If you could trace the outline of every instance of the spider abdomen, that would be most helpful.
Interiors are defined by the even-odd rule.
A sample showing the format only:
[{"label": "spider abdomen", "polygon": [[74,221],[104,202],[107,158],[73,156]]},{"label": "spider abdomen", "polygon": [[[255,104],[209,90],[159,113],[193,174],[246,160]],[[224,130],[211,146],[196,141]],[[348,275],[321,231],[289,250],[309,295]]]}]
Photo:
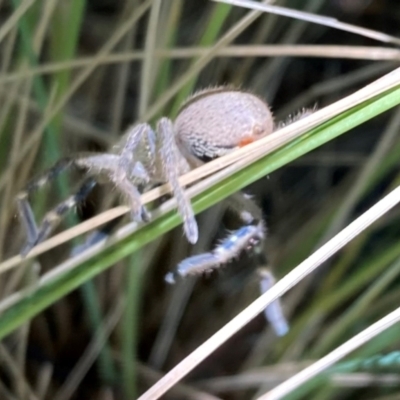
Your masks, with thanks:
[{"label": "spider abdomen", "polygon": [[248,92],[224,88],[208,89],[195,95],[182,107],[173,125],[177,136],[177,142],[182,152],[194,165],[211,160],[272,133],[274,124],[272,114],[267,104],[256,96]]}]

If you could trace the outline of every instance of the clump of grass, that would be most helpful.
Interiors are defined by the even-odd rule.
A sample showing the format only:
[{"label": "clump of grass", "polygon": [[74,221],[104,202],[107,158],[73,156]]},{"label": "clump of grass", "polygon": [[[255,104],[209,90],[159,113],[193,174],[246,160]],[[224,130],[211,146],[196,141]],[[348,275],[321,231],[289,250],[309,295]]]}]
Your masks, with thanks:
[{"label": "clump of grass", "polygon": [[[397,66],[399,50],[373,45],[353,33],[333,31],[332,26],[396,44],[399,39],[375,31],[378,19],[392,16],[358,1],[358,16],[353,22],[372,29],[365,31],[330,20],[329,28],[234,6],[210,2],[201,7],[184,1],[135,0],[105,9],[82,0],[39,2],[12,0],[0,9],[4,22],[0,28],[1,73],[0,148],[0,246],[2,279],[0,286],[0,356],[5,379],[0,385],[1,398],[36,398],[40,399],[99,398],[158,398],[174,384],[172,398],[279,398],[311,370],[301,390],[292,387],[290,397],[373,399],[399,395],[386,380],[365,380],[364,385],[375,385],[365,391],[354,373],[378,354],[390,352],[398,344],[395,329],[384,330],[398,319],[397,311],[392,312],[398,300],[398,242],[396,209],[388,212],[323,265],[320,272],[307,276],[282,298],[292,328],[287,336],[277,340],[257,315],[268,302],[294,285],[295,268],[318,248],[326,249],[333,237],[351,231],[353,220],[369,209],[374,218],[383,213],[378,200],[387,195],[395,205],[398,182],[397,162],[400,143],[397,137],[399,93],[399,70],[357,92],[362,87]],[[79,236],[127,211],[126,207],[112,208],[118,202],[109,192],[100,190],[60,230],[68,232],[50,239],[23,261],[17,256],[24,235],[14,217],[13,198],[31,176],[71,150],[103,150],[118,139],[121,130],[136,120],[153,120],[163,114],[173,117],[188,94],[198,88],[235,82],[259,94],[273,105],[274,113],[282,119],[299,108],[319,104],[320,111],[273,136],[223,159],[225,170],[212,163],[188,175],[194,209],[199,214],[247,186],[267,215],[269,230],[266,251],[277,276],[286,276],[269,292],[258,300],[251,271],[256,267],[245,257],[216,276],[167,288],[161,277],[191,250],[181,244],[181,231],[171,231],[181,223],[171,199],[154,210],[155,220],[142,227],[125,220],[106,243],[101,243],[76,257],[69,256],[72,245],[84,239]],[[33,199],[38,218],[58,200],[67,196],[74,188],[75,176],[65,177]],[[217,223],[204,222],[197,253],[212,245],[222,232]],[[200,221],[221,221],[229,227],[232,222],[222,206],[200,216]],[[324,1],[307,2],[302,10],[321,15],[332,11]],[[330,362],[361,346],[350,361],[326,370]],[[153,201],[162,195],[164,188],[144,194],[144,200]],[[376,59],[377,55],[393,61],[386,64],[344,59]],[[176,365],[176,375],[157,376],[156,370],[166,372]],[[288,378],[287,367],[298,376],[273,389]],[[187,383],[177,382],[193,370]],[[215,381],[225,375],[230,384]],[[245,329],[230,337],[252,319]],[[320,17],[313,22],[329,22]]]}]

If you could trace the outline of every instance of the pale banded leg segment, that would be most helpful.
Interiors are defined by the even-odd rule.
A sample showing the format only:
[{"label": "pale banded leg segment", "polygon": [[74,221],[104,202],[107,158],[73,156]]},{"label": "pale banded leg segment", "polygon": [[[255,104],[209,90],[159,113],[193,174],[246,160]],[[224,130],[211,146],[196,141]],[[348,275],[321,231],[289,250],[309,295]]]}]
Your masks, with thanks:
[{"label": "pale banded leg segment", "polygon": [[[281,337],[287,334],[289,330],[289,326],[287,321],[283,313],[281,303],[279,300],[275,300],[264,310],[264,314],[266,319],[270,323],[274,330],[276,335]],[[261,268],[257,271],[260,277],[260,290],[262,294],[268,291],[275,283],[275,278],[269,270]]]},{"label": "pale banded leg segment", "polygon": [[189,275],[198,275],[212,270],[231,261],[246,249],[251,249],[260,243],[263,239],[265,230],[263,224],[259,223],[258,225],[248,225],[232,232],[211,252],[193,256],[185,259],[177,267],[176,271],[167,274],[165,278],[167,282],[172,284],[176,282],[176,278],[184,278]]},{"label": "pale banded leg segment", "polygon": [[[127,198],[130,206],[132,219],[139,222],[146,221],[149,219],[149,215],[141,202],[141,194],[136,185],[140,183],[146,183],[147,181],[143,182],[142,166],[139,162],[139,169],[135,170],[135,168],[127,169],[121,163],[120,156],[112,154],[101,154],[99,155],[94,155],[82,158],[76,161],[77,165],[82,168],[87,170],[92,175],[106,178],[106,180],[114,184],[117,190]],[[133,175],[135,172],[139,172],[139,176]],[[131,182],[135,179],[135,184]]]},{"label": "pale banded leg segment", "polygon": [[[246,225],[230,233],[213,251],[193,256],[186,259],[179,263],[175,271],[169,273],[165,276],[165,280],[171,284],[175,283],[177,279],[181,279],[191,275],[198,275],[208,271],[211,271],[223,265],[228,263],[241,254],[244,250],[254,250],[258,265],[266,265],[266,259],[261,248],[261,244],[265,237],[266,229],[262,217],[262,211],[248,195],[241,193],[237,193],[229,199],[230,207]],[[272,326],[277,336],[284,336],[289,329],[288,324],[283,314],[279,298],[267,307],[264,313],[267,320]],[[263,295],[276,282],[272,273],[265,269],[259,271],[260,283],[260,290]]]},{"label": "pale banded leg segment", "polygon": [[40,227],[38,230],[32,208],[28,200],[29,195],[48,184],[67,169],[74,165],[74,159],[70,158],[65,158],[56,163],[56,164],[41,176],[28,183],[25,189],[19,193],[16,199],[19,215],[26,232],[27,239],[26,243],[21,252],[22,256],[26,255],[38,242],[38,238],[42,235]]},{"label": "pale banded leg segment", "polygon": [[34,246],[38,236],[38,230],[34,215],[31,207],[28,201],[27,197],[26,192],[22,192],[24,193],[19,194],[17,198],[17,205],[20,218],[25,230],[27,238],[26,239],[26,243],[22,251],[21,250],[21,255],[25,255],[29,252],[30,248]]},{"label": "pale banded leg segment", "polygon": [[222,265],[230,262],[244,251],[255,247],[261,243],[265,236],[265,226],[263,222],[261,210],[250,197],[242,193],[237,193],[228,198],[229,206],[245,225],[237,230],[231,232],[213,251],[197,255],[187,258],[180,263],[175,271],[167,274],[165,278],[168,283],[174,283],[177,278],[184,278],[189,275],[196,275],[213,270]]},{"label": "pale banded leg segment", "polygon": [[172,188],[173,194],[177,201],[178,210],[183,217],[184,230],[187,238],[191,243],[196,243],[198,239],[198,229],[197,224],[190,201],[185,194],[179,183],[179,170],[178,166],[180,163],[177,146],[175,140],[172,122],[166,118],[162,118],[157,125],[157,131],[161,138],[161,147],[160,151],[165,175]]},{"label": "pale banded leg segment", "polygon": [[[96,184],[95,180],[89,177],[80,188],[78,192],[59,204],[52,210],[45,215],[38,229],[36,225],[30,205],[28,210],[22,212],[28,211],[29,214],[20,215],[25,222],[24,225],[27,225],[27,221],[35,226],[35,236],[27,230],[28,234],[27,241],[21,252],[21,256],[27,255],[32,248],[46,239],[60,221],[67,213],[70,210],[78,204],[85,200]],[[19,206],[20,213],[23,207]]]},{"label": "pale banded leg segment", "polygon": [[[156,157],[156,141],[155,134],[148,124],[143,123],[133,127],[128,133],[125,144],[121,151],[117,165],[114,169],[114,173],[111,173],[110,178],[121,192],[126,195],[130,204],[132,219],[139,222],[143,221],[148,222],[151,217],[141,202],[141,193],[136,184],[146,186],[150,181],[150,173],[154,173],[154,161]],[[139,158],[146,161],[146,166],[140,161],[135,159]]]},{"label": "pale banded leg segment", "polygon": [[71,251],[71,256],[75,256],[85,251],[91,247],[108,238],[114,229],[121,221],[124,217],[119,217],[107,223],[100,229],[94,231],[88,235],[83,243],[74,247]]},{"label": "pale banded leg segment", "polygon": [[[150,180],[149,172],[154,174],[156,154],[156,141],[155,134],[148,124],[144,123],[133,127],[128,133],[125,144],[121,151],[120,155],[119,166],[125,171],[127,171],[129,177],[133,179],[138,179],[147,184]],[[146,159],[146,167],[139,161],[134,158],[138,156],[137,151],[139,147],[141,152],[145,154],[138,154]]]},{"label": "pale banded leg segment", "polygon": [[50,183],[50,182],[54,180],[62,173],[73,166],[76,160],[72,158],[64,158],[59,161],[39,177],[35,179],[28,183],[25,189],[21,194],[26,194],[26,196],[35,191]]}]

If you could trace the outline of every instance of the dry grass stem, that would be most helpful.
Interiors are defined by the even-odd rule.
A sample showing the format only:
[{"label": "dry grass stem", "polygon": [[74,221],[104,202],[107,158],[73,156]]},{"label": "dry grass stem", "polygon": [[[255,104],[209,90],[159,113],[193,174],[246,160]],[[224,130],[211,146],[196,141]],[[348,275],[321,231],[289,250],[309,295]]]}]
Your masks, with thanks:
[{"label": "dry grass stem", "polygon": [[[328,242],[321,247],[278,282],[267,292],[261,296],[228,323],[177,365],[158,382],[138,399],[143,400],[154,400],[161,396],[197,366],[202,361],[206,358],[249,322],[259,314],[273,301],[280,297],[317,268],[378,219],[400,202],[400,186],[399,186],[345,228]],[[400,308],[394,312],[367,330],[367,334],[360,338],[366,338],[378,329],[382,331],[397,321],[400,316]],[[350,342],[354,347],[354,339]]]},{"label": "dry grass stem", "polygon": [[20,4],[18,8],[16,8],[12,15],[3,23],[0,29],[0,44],[3,40],[7,35],[9,33],[14,29],[20,19],[35,2],[35,0],[26,0]]},{"label": "dry grass stem", "polygon": [[120,320],[122,315],[125,301],[122,296],[116,303],[114,307],[105,318],[104,320],[102,329],[98,331],[96,336],[92,340],[87,347],[85,352],[80,359],[78,363],[70,373],[68,377],[59,390],[54,396],[52,400],[69,400],[73,395],[85,376],[96,360],[101,350],[104,346],[106,342]]},{"label": "dry grass stem", "polygon": [[[297,388],[328,368],[376,336],[400,321],[400,307],[389,314],[355,336],[313,364],[292,377],[264,395],[258,398],[258,400],[276,400],[281,399],[286,395],[292,392]],[[400,191],[398,187],[396,190]]]},{"label": "dry grass stem", "polygon": [[[400,60],[400,50],[391,48],[367,46],[315,45],[232,45],[218,50],[215,57],[231,57],[235,58],[258,57],[311,57],[326,58],[372,60],[378,61],[391,60],[396,61]],[[5,73],[0,76],[0,84],[10,83],[15,81],[29,78],[36,75],[50,74],[65,70],[84,67],[92,64],[96,57],[86,57],[66,61],[49,63],[44,64],[37,67],[32,67],[24,73],[19,72]],[[209,52],[211,48],[207,47],[182,47],[184,48],[164,49],[157,49],[154,53],[154,57],[162,59],[188,59],[203,56]],[[145,52],[139,50],[137,51],[123,52],[110,54],[101,61],[101,65],[125,63],[136,61],[142,61],[145,56]]]},{"label": "dry grass stem", "polygon": [[278,6],[263,4],[254,1],[246,0],[212,0],[214,1],[238,6],[249,9],[256,10],[306,21],[317,24],[348,32],[350,32],[382,42],[396,44],[400,44],[400,39],[396,37],[382,33],[382,32],[372,30],[341,22],[334,18],[316,15],[314,14]]}]

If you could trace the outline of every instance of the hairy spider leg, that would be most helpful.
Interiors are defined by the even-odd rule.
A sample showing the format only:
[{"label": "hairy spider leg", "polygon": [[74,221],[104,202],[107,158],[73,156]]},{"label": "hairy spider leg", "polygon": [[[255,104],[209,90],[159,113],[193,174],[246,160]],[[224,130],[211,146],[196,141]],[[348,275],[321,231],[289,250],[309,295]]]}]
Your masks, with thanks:
[{"label": "hairy spider leg", "polygon": [[52,210],[47,213],[43,219],[38,229],[32,209],[28,199],[29,194],[37,190],[50,182],[67,169],[74,165],[76,160],[70,158],[66,158],[57,163],[39,178],[29,183],[24,191],[20,192],[17,198],[17,202],[19,214],[27,233],[27,240],[21,251],[21,256],[26,256],[33,247],[47,238],[53,229],[66,213],[78,203],[82,202],[88,195],[96,184],[95,180],[91,178],[86,180],[75,194],[60,203]]},{"label": "hairy spider leg", "polygon": [[72,248],[71,253],[70,251],[71,256],[75,256],[83,252],[102,241],[108,239],[111,233],[114,229],[121,221],[124,217],[120,217],[106,223],[102,228],[94,231],[88,235],[83,243]]},{"label": "hairy spider leg", "polygon": [[[145,161],[151,170],[153,167],[153,160],[155,156],[155,142],[154,133],[148,124],[143,123],[132,127],[125,136],[125,140],[123,146],[117,154],[112,154],[108,153],[92,155],[92,156],[80,159],[77,163],[81,168],[86,168],[91,175],[97,175],[106,177],[106,179],[114,184],[116,188],[127,198],[130,206],[132,219],[139,222],[147,221],[151,218],[141,201],[141,193],[138,187],[149,184],[151,178],[149,172],[140,160]],[[144,143],[144,150],[138,146]]]},{"label": "hairy spider leg", "polygon": [[16,198],[19,215],[25,229],[27,237],[26,242],[20,254],[24,257],[39,241],[39,236],[42,236],[42,226],[38,229],[32,209],[30,204],[28,198],[31,193],[36,191],[48,184],[59,176],[64,171],[74,165],[74,158],[64,158],[56,163],[55,165],[39,177],[33,180],[27,184],[26,188],[19,193]]},{"label": "hairy spider leg", "polygon": [[[142,163],[134,161],[134,153],[142,138],[147,139],[146,148],[150,148],[149,153],[154,153],[155,140],[150,136],[155,134],[147,124],[141,124],[131,129],[128,133],[121,154],[81,154],[61,160],[41,176],[28,184],[25,190],[19,193],[17,197],[17,203],[19,214],[26,231],[27,240],[20,254],[24,257],[33,247],[47,238],[57,224],[71,208],[85,199],[96,184],[97,180],[94,176],[105,177],[115,184],[118,189],[129,198],[133,218],[138,221],[147,220],[149,216],[141,203],[139,189],[131,182],[146,183],[151,179]],[[73,166],[85,170],[91,177],[85,181],[76,194],[63,201],[52,210],[46,214],[38,229],[33,212],[28,200],[29,194],[41,188],[56,178],[63,172]],[[144,155],[151,158],[154,154]]]},{"label": "hairy spider leg", "polygon": [[26,233],[26,242],[21,252],[21,255],[26,255],[35,244],[37,240],[38,234],[38,230],[32,208],[30,205],[26,192],[21,192],[17,197],[17,202],[18,212]]},{"label": "hairy spider leg", "polygon": [[[274,330],[277,336],[283,336],[287,334],[289,330],[289,326],[287,321],[282,310],[281,301],[275,300],[264,310],[264,314],[266,318],[270,323]],[[275,279],[271,272],[267,269],[263,268],[259,268],[258,273],[260,277],[260,290],[262,294],[266,293],[275,283]]]},{"label": "hairy spider leg", "polygon": [[[178,266],[177,275],[183,276],[194,273],[195,274],[215,268],[222,264],[230,261],[242,251],[250,247],[255,247],[252,242],[256,236],[260,243],[265,237],[260,233],[265,230],[261,208],[247,195],[242,193],[237,193],[228,199],[230,206],[238,215],[245,224],[253,226],[253,228],[245,227],[231,233],[231,236],[227,237],[213,252],[191,257],[181,262]],[[278,127],[282,127],[304,118],[316,111],[313,109],[305,109],[293,116],[283,123],[278,124]],[[173,275],[168,275],[168,279],[172,279]],[[214,252],[218,250],[218,257]],[[215,155],[215,150],[211,153]],[[255,139],[251,138],[250,142]],[[246,237],[249,242],[246,242]]]},{"label": "hairy spider leg", "polygon": [[74,166],[80,169],[94,170],[98,173],[109,170],[116,162],[118,157],[115,155],[102,155],[100,160],[98,155],[80,154],[74,158],[70,157],[59,161],[45,173],[28,184],[25,190],[21,191],[17,197],[17,202],[19,214],[27,233],[27,240],[20,253],[22,256],[26,256],[32,248],[47,238],[55,227],[66,214],[70,210],[78,204],[84,201],[97,183],[95,178],[91,177],[84,182],[76,193],[60,203],[45,215],[38,229],[32,209],[28,201],[28,195],[54,180],[64,171]]},{"label": "hairy spider leg", "polygon": [[228,263],[238,256],[243,250],[253,247],[261,241],[264,237],[264,227],[262,223],[257,224],[259,225],[250,225],[242,227],[241,228],[230,233],[215,249],[210,252],[197,255],[187,258],[178,264],[176,271],[167,274],[165,278],[168,283],[175,283],[177,277],[184,278],[190,275],[198,275],[204,272],[207,272],[217,268],[221,265]]},{"label": "hairy spider leg", "polygon": [[[143,123],[138,125],[131,127],[126,134],[126,141],[120,153],[120,159],[119,163],[122,169],[129,172],[133,178],[137,178],[147,184],[151,179],[150,174],[155,175],[156,143],[155,133],[148,124]],[[144,156],[146,163],[146,167],[139,161],[134,159],[139,155]],[[140,145],[143,145],[145,154],[137,154],[137,151]]]},{"label": "hairy spider leg", "polygon": [[179,182],[179,151],[176,144],[174,131],[172,123],[168,118],[162,118],[158,123],[157,128],[157,132],[160,136],[161,142],[161,158],[166,179],[170,183],[174,196],[177,201],[177,206],[179,211],[183,218],[184,229],[186,236],[191,243],[196,243],[198,239],[198,228],[197,224],[190,201],[186,196],[184,191]]},{"label": "hairy spider leg", "polygon": [[[232,232],[212,251],[189,257],[179,263],[175,271],[169,273],[165,276],[165,280],[170,284],[174,284],[177,279],[181,279],[191,275],[196,275],[213,270],[221,266],[230,262],[245,250],[252,249],[257,257],[257,264],[266,266],[267,262],[261,248],[261,244],[265,237],[265,233],[266,229],[263,220],[261,210],[252,199],[251,197],[242,193],[236,193],[228,199],[230,207],[246,225]],[[279,299],[277,299],[267,307],[264,313],[265,317],[272,326],[277,336],[282,336],[286,334],[288,330],[288,324],[284,316]],[[267,291],[275,282],[272,273],[263,268],[263,273],[259,272],[261,293]]]},{"label": "hairy spider leg", "polygon": [[[167,118],[160,120],[157,130],[161,140],[161,159],[164,161],[162,166],[165,177],[172,185],[173,191],[178,203],[178,207],[185,221],[190,221],[185,226],[185,233],[190,236],[192,242],[197,241],[198,232],[197,225],[189,200],[187,200],[178,180],[178,159],[177,150],[174,139],[173,127]],[[156,142],[155,135],[151,128],[146,124],[141,124],[130,131],[125,145],[121,151],[120,164],[126,169],[133,163],[133,154],[143,136],[147,139],[147,146],[149,154],[148,159],[148,166],[146,163],[146,168],[140,163],[135,163],[136,175],[140,175],[144,180],[148,180],[149,176],[147,170],[154,174],[156,166],[154,161],[156,156]],[[105,227],[92,233],[83,244],[74,248],[71,254],[74,255],[78,254],[101,241],[107,238],[112,229],[116,224],[114,220],[104,226]]]},{"label": "hairy spider leg", "polygon": [[43,241],[49,236],[59,222],[67,213],[69,211],[78,204],[82,203],[87,197],[97,183],[94,178],[88,178],[81,186],[76,193],[60,203],[52,210],[47,213],[44,217],[39,227],[38,231],[38,235],[34,246]]},{"label": "hairy spider leg", "polygon": [[173,284],[177,278],[184,278],[189,275],[197,275],[218,268],[218,267],[231,261],[244,251],[257,245],[264,239],[265,233],[265,226],[262,217],[262,213],[260,209],[250,197],[240,192],[233,195],[228,199],[229,206],[241,220],[246,225],[232,232],[213,250],[209,252],[189,257],[180,262],[175,271],[167,274],[165,278],[167,282]]}]

